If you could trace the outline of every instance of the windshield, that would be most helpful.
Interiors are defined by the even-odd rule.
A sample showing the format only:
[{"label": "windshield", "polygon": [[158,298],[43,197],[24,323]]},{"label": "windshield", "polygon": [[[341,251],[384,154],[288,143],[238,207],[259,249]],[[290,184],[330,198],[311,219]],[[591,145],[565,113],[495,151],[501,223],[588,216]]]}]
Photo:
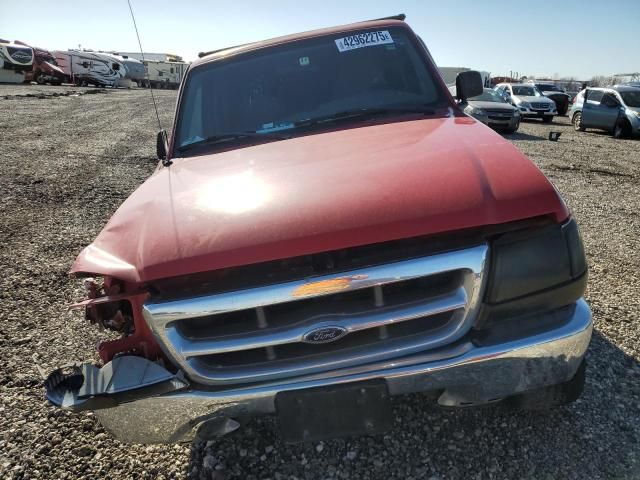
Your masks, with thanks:
[{"label": "windshield", "polygon": [[475,101],[485,101],[494,102],[505,103],[504,97],[497,92],[490,89],[484,89],[483,93],[477,96],[471,98],[468,100]]},{"label": "windshield", "polygon": [[555,85],[545,84],[541,84],[543,85],[535,85],[542,91],[547,91],[562,92],[562,89]]},{"label": "windshield", "polygon": [[539,97],[544,95],[539,91],[537,87],[533,86],[516,86],[512,86],[514,96],[534,96]]},{"label": "windshield", "polygon": [[640,88],[636,91],[627,91],[619,92],[626,106],[636,108],[640,108]]},{"label": "windshield", "polygon": [[[286,130],[289,134],[298,128],[318,128],[331,122],[331,116],[351,111],[376,109],[380,115],[383,108],[425,109],[448,105],[444,95],[417,49],[402,29],[390,28],[382,31],[350,32],[306,40],[261,50],[229,59],[212,62],[196,68],[189,75],[182,98],[177,127],[175,144],[178,151],[218,136],[228,136],[233,132],[265,134]],[[321,124],[310,126],[312,119],[323,119]]]}]

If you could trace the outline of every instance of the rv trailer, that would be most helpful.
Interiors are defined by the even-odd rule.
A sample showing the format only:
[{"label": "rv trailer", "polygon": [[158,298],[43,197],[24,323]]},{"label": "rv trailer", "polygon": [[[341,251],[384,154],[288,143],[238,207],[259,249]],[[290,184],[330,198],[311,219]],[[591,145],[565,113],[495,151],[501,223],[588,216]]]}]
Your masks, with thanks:
[{"label": "rv trailer", "polygon": [[117,86],[126,87],[131,87],[132,85],[136,85],[146,77],[145,68],[141,61],[136,58],[133,58],[125,54],[121,54],[116,52],[99,52],[105,55],[112,57],[118,62],[124,65],[125,71],[124,77],[119,82]]},{"label": "rv trailer", "polygon": [[146,60],[142,61],[146,68],[148,77],[138,82],[139,86],[158,88],[177,89],[179,86],[188,68],[188,64],[183,62]]},{"label": "rv trailer", "polygon": [[81,86],[92,85],[106,87],[118,87],[124,80],[126,73],[125,67],[119,60],[112,56],[107,54],[90,51],[78,50],[69,50],[67,51],[54,51],[53,53],[57,62],[60,67],[69,78],[72,83]]},{"label": "rv trailer", "polygon": [[25,81],[25,72],[30,72],[33,67],[33,58],[34,56],[33,49],[30,47],[9,42],[10,41],[0,39],[0,83],[21,83]]}]

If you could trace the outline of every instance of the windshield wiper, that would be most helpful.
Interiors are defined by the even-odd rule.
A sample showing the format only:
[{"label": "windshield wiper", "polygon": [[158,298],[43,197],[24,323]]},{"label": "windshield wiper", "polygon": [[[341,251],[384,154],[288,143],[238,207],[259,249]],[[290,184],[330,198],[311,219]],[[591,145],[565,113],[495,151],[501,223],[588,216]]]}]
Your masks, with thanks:
[{"label": "windshield wiper", "polygon": [[178,147],[177,150],[181,152],[205,145],[212,145],[245,138],[263,138],[268,139],[283,140],[291,138],[291,136],[286,134],[273,132],[266,132],[262,133],[255,131],[243,131],[241,132],[227,132],[214,135]]},{"label": "windshield wiper", "polygon": [[429,115],[434,114],[434,110],[425,107],[415,106],[409,106],[407,107],[376,107],[353,109],[345,110],[324,116],[306,119],[295,122],[295,126],[303,126],[314,125],[347,119],[362,118],[368,118],[373,116],[416,113],[417,114]]}]

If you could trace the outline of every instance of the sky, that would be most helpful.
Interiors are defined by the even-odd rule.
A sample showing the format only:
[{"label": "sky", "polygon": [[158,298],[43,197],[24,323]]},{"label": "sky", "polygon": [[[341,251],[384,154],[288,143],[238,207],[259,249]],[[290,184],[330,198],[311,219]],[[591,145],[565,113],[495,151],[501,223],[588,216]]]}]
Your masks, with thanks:
[{"label": "sky", "polygon": [[[410,26],[422,37],[439,66],[465,67],[492,72],[493,76],[507,75],[512,71],[522,75],[553,78],[570,77],[586,80],[595,75],[607,75],[640,71],[640,0],[610,0],[605,3],[573,0],[486,1],[458,0],[420,0],[385,2],[369,0],[316,0],[312,2],[285,0],[273,1],[131,0],[145,52],[166,52],[181,55],[187,60],[196,59],[197,53],[302,31],[404,13]],[[0,0],[0,39],[17,40],[51,50],[83,47],[96,50],[139,51],[127,0],[86,1],[66,0],[31,0],[27,1]]]}]

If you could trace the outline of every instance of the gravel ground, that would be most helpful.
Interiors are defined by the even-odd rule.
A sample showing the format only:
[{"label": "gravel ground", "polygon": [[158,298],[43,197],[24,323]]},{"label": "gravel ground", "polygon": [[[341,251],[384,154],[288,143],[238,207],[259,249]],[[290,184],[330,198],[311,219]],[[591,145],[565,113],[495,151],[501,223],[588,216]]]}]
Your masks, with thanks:
[{"label": "gravel ground", "polygon": [[[588,355],[589,369],[585,395],[574,405],[542,414],[514,412],[499,406],[477,410],[444,410],[431,406],[419,395],[394,400],[395,427],[385,436],[332,441],[293,447],[280,443],[272,419],[257,419],[226,438],[187,446],[146,446],[121,444],[110,437],[90,414],[70,415],[47,405],[34,363],[35,356],[47,370],[66,361],[96,358],[94,348],[100,333],[64,307],[82,295],[79,282],[68,279],[66,273],[74,257],[94,237],[115,209],[154,169],[155,120],[147,92],[132,90],[107,91],[99,94],[65,95],[71,91],[86,93],[87,88],[0,86],[0,268],[0,470],[0,479],[184,478],[301,479],[353,478],[512,479],[576,478],[581,479],[640,478],[640,336],[638,332],[640,275],[640,216],[640,142],[631,140],[617,141],[602,133],[574,133],[565,116],[550,125],[528,121],[510,139],[545,171],[566,199],[581,225],[590,265],[588,299],[594,311],[596,330]],[[173,113],[176,92],[158,91],[157,96],[163,123],[168,125]],[[563,132],[559,142],[546,141],[549,130]]]}]

